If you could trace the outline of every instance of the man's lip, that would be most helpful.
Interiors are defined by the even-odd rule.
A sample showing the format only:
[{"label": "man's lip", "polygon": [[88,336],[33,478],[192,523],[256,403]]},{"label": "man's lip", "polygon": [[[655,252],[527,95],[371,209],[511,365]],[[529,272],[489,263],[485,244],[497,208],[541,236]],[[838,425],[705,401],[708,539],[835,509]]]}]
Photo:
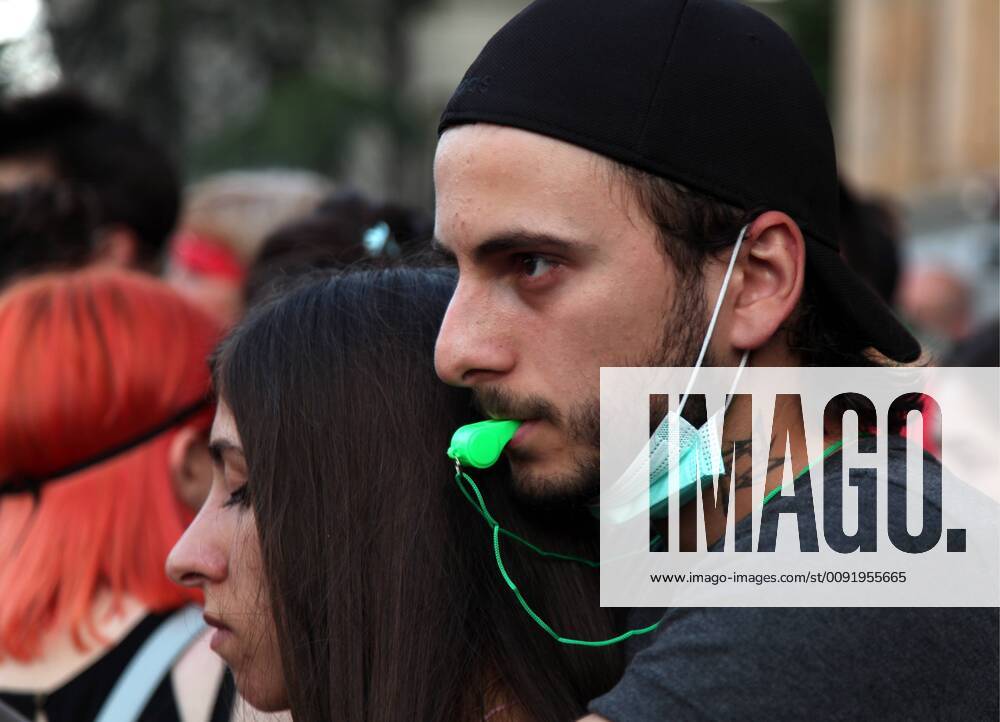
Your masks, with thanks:
[{"label": "man's lip", "polygon": [[528,420],[523,420],[508,444],[508,447],[515,448],[522,443],[527,435],[530,434],[531,430],[537,423],[537,419],[530,419]]},{"label": "man's lip", "polygon": [[217,617],[206,612],[203,615],[203,619],[207,625],[214,627],[221,630],[232,631],[230,627],[224,623]]}]

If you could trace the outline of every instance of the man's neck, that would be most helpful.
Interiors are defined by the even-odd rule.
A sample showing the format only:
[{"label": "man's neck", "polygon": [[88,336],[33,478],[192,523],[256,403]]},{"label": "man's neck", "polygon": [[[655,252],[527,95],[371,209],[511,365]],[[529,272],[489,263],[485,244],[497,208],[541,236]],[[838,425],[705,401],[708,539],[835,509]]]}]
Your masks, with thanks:
[{"label": "man's neck", "polygon": [[[740,407],[735,400],[728,415],[735,418],[735,432],[722,435],[722,455],[726,471],[719,481],[718,491],[711,485],[702,490],[702,504],[689,503],[680,510],[680,549],[686,551],[697,549],[697,542],[699,505],[703,510],[706,546],[710,546],[725,535],[728,516],[731,508],[737,522],[751,513],[753,508],[753,488],[763,486],[763,496],[780,487],[784,476],[786,463],[790,462],[793,478],[809,466],[810,460],[805,438],[800,404],[787,399],[776,404],[772,429],[783,431],[770,438],[764,479],[754,477],[749,409]],[[657,532],[666,539],[667,529],[666,519],[654,523]],[[824,445],[833,441],[824,434]]]}]

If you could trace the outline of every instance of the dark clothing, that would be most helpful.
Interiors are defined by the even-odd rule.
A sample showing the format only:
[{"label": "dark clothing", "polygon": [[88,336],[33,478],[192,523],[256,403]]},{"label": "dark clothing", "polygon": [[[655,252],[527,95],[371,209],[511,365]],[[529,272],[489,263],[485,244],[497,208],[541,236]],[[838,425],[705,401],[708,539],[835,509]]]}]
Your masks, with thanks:
[{"label": "dark clothing", "polygon": [[[58,689],[46,695],[37,695],[0,691],[0,699],[30,720],[35,719],[37,709],[43,709],[49,722],[82,722],[94,720],[130,661],[143,644],[171,614],[149,614],[123,639],[99,658],[96,662]],[[180,718],[169,673],[160,683],[140,716],[142,722],[178,722]],[[212,722],[228,720],[234,697],[234,689],[228,671],[222,684],[212,717]]]},{"label": "dark clothing", "polygon": [[[663,623],[655,633],[638,639],[625,651],[631,661],[622,679],[611,691],[590,703],[590,710],[615,722],[640,722],[656,720],[1000,720],[1000,615],[997,608],[672,608],[662,615]],[[906,462],[904,439],[889,441],[889,479],[900,478]],[[630,629],[649,625],[662,610],[635,609],[629,621]],[[787,497],[777,497],[763,509],[761,526],[793,503]],[[826,479],[840,479],[842,463],[838,452],[825,463]],[[752,533],[749,516],[735,526],[736,538]],[[929,490],[925,480],[925,494],[940,496],[940,487]],[[827,504],[824,514],[841,513]],[[809,488],[806,478],[796,492]]]}]

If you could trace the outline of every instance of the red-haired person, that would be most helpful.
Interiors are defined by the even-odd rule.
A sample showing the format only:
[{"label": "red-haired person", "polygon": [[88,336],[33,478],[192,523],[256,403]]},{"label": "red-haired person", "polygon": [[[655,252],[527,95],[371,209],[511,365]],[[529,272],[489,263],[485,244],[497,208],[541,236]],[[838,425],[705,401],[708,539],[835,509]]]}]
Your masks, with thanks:
[{"label": "red-haired person", "polygon": [[173,585],[163,573],[165,559],[202,502],[212,473],[205,439],[213,415],[206,358],[220,336],[216,323],[159,280],[131,272],[88,270],[42,275],[17,283],[0,296],[0,700],[32,719],[63,720],[121,719],[190,720],[229,714],[229,695],[222,693],[223,666],[196,653],[201,611],[190,604],[200,601],[198,592]]}]

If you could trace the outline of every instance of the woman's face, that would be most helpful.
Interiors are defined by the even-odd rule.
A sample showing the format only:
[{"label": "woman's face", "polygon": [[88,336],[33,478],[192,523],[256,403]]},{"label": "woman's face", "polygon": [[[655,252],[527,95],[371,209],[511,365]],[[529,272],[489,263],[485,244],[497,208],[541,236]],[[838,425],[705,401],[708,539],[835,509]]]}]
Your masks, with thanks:
[{"label": "woman's face", "polygon": [[235,421],[227,405],[220,400],[211,432],[210,447],[213,459],[213,474],[210,492],[194,521],[174,547],[167,561],[167,573],[175,583],[202,588],[205,598],[204,620],[215,629],[210,645],[231,668],[239,691],[250,704],[261,710],[272,711],[288,708],[287,694],[281,666],[275,626],[264,573],[255,516],[247,498],[247,466]]}]

